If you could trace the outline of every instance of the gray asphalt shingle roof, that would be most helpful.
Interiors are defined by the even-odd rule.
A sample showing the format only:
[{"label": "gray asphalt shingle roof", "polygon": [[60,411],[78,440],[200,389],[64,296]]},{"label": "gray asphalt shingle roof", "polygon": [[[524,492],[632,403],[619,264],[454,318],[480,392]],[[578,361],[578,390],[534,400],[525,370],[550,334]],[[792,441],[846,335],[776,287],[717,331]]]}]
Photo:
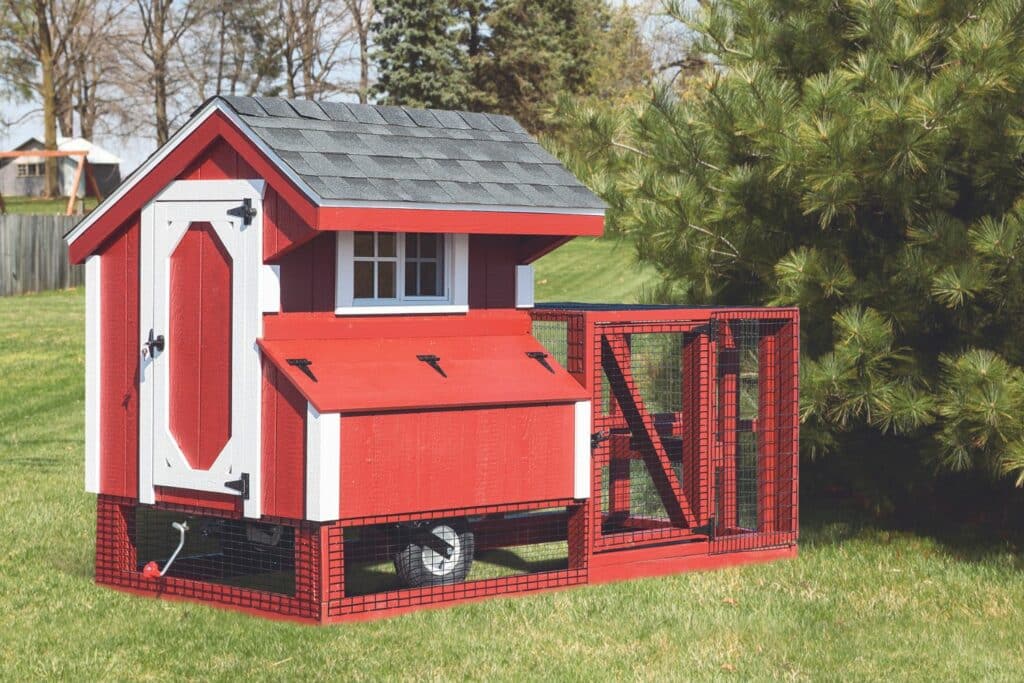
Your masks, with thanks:
[{"label": "gray asphalt shingle roof", "polygon": [[559,161],[550,155],[513,118],[502,115],[261,97],[224,96],[220,97],[280,159],[324,201],[403,202],[421,204],[451,204],[544,209],[604,209],[604,203],[576,179]]}]

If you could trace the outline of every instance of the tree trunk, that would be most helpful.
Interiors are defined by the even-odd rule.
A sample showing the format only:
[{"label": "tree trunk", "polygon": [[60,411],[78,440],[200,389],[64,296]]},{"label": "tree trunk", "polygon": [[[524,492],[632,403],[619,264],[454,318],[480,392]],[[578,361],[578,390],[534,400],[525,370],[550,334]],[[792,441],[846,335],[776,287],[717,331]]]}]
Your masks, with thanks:
[{"label": "tree trunk", "polygon": [[[40,95],[43,107],[44,137],[44,149],[53,151],[57,149],[57,109],[53,52],[46,4],[44,0],[35,0],[34,9],[37,23],[41,80]],[[57,158],[48,156],[44,161],[45,173],[45,197],[55,197],[58,191]]]}]

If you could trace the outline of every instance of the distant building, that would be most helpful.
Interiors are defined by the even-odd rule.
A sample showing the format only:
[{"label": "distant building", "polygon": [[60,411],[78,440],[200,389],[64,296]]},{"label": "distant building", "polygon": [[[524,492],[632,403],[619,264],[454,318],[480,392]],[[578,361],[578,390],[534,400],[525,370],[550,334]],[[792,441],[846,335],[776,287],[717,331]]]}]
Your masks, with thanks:
[{"label": "distant building", "polygon": [[[45,193],[45,159],[41,156],[25,156],[12,158],[0,159],[0,193],[4,196],[39,196]],[[92,173],[103,196],[109,195],[121,182],[120,158],[83,138],[62,138],[58,137],[58,151],[86,151]],[[72,185],[79,160],[77,156],[58,158],[58,194],[65,196],[72,194]],[[33,137],[16,147],[14,151],[44,150],[44,143]],[[86,192],[86,179],[84,173],[79,183],[78,196]]]}]

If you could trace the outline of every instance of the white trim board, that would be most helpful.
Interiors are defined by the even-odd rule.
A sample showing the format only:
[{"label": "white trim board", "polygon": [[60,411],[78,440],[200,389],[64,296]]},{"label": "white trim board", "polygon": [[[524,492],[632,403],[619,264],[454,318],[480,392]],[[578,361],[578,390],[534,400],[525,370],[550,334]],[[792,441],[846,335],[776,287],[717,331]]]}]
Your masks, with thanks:
[{"label": "white trim board", "polygon": [[592,404],[590,400],[575,402],[574,410],[574,498],[579,499],[589,498],[591,494],[591,436]]},{"label": "white trim board", "polygon": [[306,433],[306,518],[311,521],[333,521],[340,517],[340,433],[341,427],[340,414],[336,413],[320,414],[312,404],[307,402]]},{"label": "white trim board", "polygon": [[[445,233],[446,243],[445,283],[447,295],[443,298],[430,298],[419,302],[407,299],[394,301],[370,302],[362,300],[356,303],[353,295],[354,231],[337,232],[336,249],[335,315],[390,315],[464,313],[468,312],[469,264],[469,234]],[[398,249],[397,273],[404,273],[403,249]]]},{"label": "white trim board", "polygon": [[85,331],[85,490],[91,493],[100,493],[101,452],[100,430],[101,380],[102,353],[101,255],[91,255],[85,261],[85,314],[86,318]]},{"label": "white trim board", "polygon": [[66,235],[65,241],[70,246],[106,213],[108,209],[126,196],[145,177],[151,172],[186,138],[206,121],[213,113],[218,111],[225,115],[310,201],[314,206],[336,208],[366,208],[458,211],[466,212],[533,213],[540,214],[605,216],[605,209],[581,208],[531,207],[499,205],[425,204],[409,202],[382,202],[347,200],[324,200],[297,174],[224,102],[214,99],[184,124],[172,137],[125,180],[118,188]]}]

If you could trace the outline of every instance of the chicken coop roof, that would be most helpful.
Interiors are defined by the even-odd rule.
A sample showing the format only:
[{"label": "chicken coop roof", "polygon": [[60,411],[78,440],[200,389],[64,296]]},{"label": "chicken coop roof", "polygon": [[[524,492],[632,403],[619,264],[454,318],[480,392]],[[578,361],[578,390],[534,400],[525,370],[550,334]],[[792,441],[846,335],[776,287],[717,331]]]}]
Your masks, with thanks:
[{"label": "chicken coop roof", "polygon": [[222,98],[267,146],[324,201],[408,202],[419,204],[467,205],[559,209],[604,209],[604,204],[510,116],[467,112],[274,98],[226,96]]}]

